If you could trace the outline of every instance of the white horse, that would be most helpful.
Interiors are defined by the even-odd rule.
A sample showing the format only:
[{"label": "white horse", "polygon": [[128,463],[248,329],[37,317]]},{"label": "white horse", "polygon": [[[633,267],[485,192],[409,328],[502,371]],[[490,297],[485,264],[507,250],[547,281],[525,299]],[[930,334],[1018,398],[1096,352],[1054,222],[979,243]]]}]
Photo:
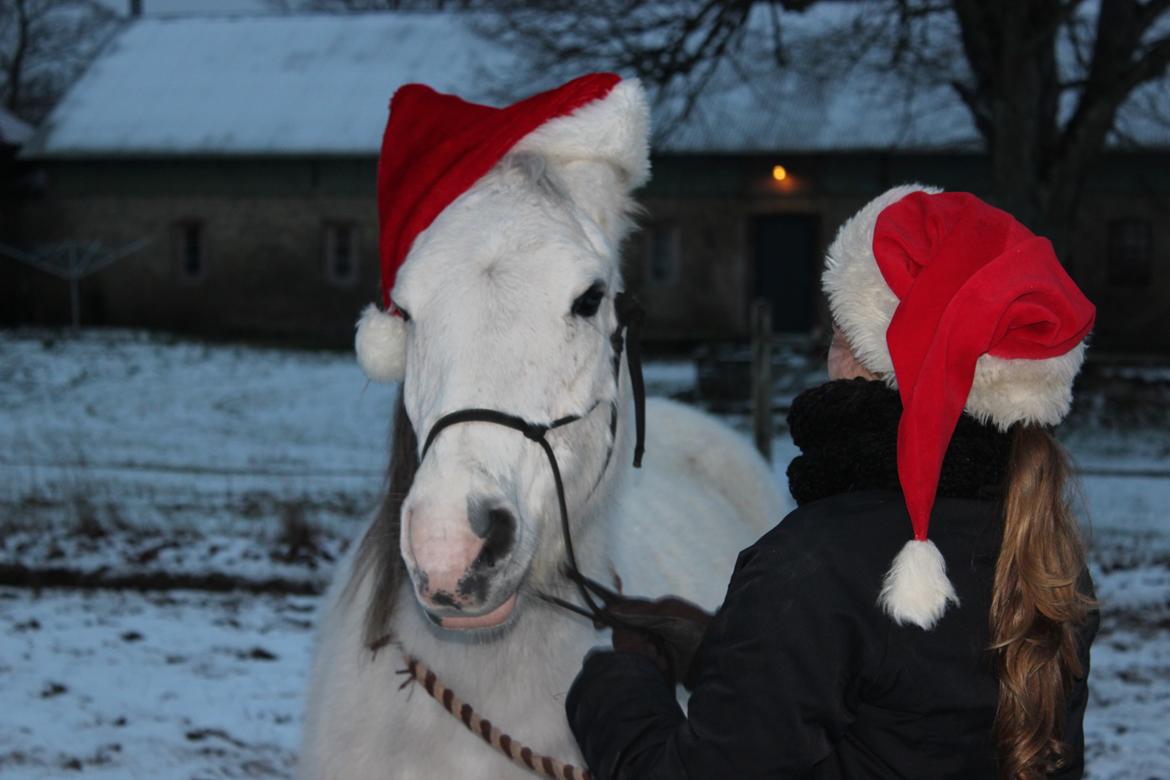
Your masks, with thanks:
[{"label": "white horse", "polygon": [[[711,417],[663,399],[648,402],[646,467],[633,470],[629,371],[617,359],[615,294],[623,288],[617,249],[627,229],[631,191],[647,168],[648,109],[640,85],[626,80],[603,99],[531,135],[421,233],[397,278],[394,302],[409,314],[406,372],[393,438],[388,492],[378,513],[341,567],[326,602],[315,655],[299,770],[305,780],[384,780],[388,778],[523,778],[531,776],[471,733],[417,686],[400,689],[405,654],[420,659],[477,712],[537,752],[583,766],[564,714],[564,697],[588,649],[608,640],[586,620],[539,598],[542,593],[573,601],[577,593],[560,571],[565,552],[554,480],[543,450],[519,432],[480,421],[447,427],[418,462],[425,436],[444,415],[465,408],[492,408],[540,424],[579,414],[581,418],[546,435],[562,471],[575,551],[582,573],[643,597],[675,593],[713,610],[721,602],[737,553],[779,520],[782,503],[768,467],[742,438]],[[599,154],[593,138],[619,139],[613,154]]]}]

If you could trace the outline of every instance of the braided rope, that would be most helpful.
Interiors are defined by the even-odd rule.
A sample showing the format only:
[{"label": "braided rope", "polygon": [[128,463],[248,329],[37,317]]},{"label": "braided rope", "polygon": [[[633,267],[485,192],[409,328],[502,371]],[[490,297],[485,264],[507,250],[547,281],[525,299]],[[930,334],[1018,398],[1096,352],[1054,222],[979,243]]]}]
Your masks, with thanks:
[{"label": "braided rope", "polygon": [[517,765],[541,776],[558,780],[592,780],[590,773],[573,765],[564,763],[550,757],[538,754],[500,730],[490,720],[480,717],[471,706],[458,698],[451,689],[446,687],[433,671],[417,658],[403,654],[408,667],[398,672],[408,677],[399,688],[403,689],[417,681],[429,695],[471,732]]}]

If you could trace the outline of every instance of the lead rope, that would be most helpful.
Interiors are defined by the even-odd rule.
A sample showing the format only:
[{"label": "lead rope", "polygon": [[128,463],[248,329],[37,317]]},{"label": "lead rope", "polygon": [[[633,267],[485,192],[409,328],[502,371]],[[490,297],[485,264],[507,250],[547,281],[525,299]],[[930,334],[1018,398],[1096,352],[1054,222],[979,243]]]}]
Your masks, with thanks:
[{"label": "lead rope", "polygon": [[[625,625],[608,607],[623,598],[584,575],[578,567],[573,545],[562,475],[552,447],[545,437],[548,431],[578,420],[592,412],[592,408],[584,414],[565,417],[548,424],[535,424],[517,416],[496,410],[471,408],[455,411],[440,418],[431,428],[419,458],[420,463],[440,432],[451,425],[469,422],[489,422],[514,429],[539,445],[547,457],[554,479],[566,556],[563,574],[575,584],[586,606],[582,607],[548,594],[539,594],[542,599],[590,619],[597,628]],[[420,660],[403,652],[407,667],[398,673],[408,676],[400,689],[419,682],[428,694],[471,732],[518,765],[545,777],[567,780],[592,780],[589,771],[534,752],[498,729],[491,721],[479,716],[470,705],[462,701],[438,679],[437,675]],[[621,349],[624,343],[635,404],[635,445],[633,466],[640,469],[645,450],[645,393],[640,354],[640,331],[644,318],[644,311],[634,298],[625,293],[617,293],[614,303],[619,325],[614,335],[616,381],[620,382]],[[594,594],[602,600],[600,607],[594,599]]]},{"label": "lead rope", "polygon": [[404,654],[407,666],[398,673],[407,676],[400,689],[417,682],[422,685],[423,689],[450,714],[462,723],[464,727],[517,765],[544,777],[562,780],[591,780],[592,776],[588,771],[545,755],[535,753],[532,749],[503,732],[489,720],[478,715],[470,705],[459,699],[450,688],[446,687],[433,671],[417,658]]}]

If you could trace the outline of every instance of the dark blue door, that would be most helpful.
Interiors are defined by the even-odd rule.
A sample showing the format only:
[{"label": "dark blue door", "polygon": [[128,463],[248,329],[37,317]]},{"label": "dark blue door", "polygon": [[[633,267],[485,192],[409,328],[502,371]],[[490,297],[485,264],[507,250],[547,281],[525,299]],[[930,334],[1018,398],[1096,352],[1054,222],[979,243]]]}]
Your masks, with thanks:
[{"label": "dark blue door", "polygon": [[818,253],[819,237],[819,216],[803,214],[772,214],[753,217],[755,265],[753,297],[769,300],[772,308],[773,331],[783,333],[808,333],[814,326],[818,271],[820,265]]}]

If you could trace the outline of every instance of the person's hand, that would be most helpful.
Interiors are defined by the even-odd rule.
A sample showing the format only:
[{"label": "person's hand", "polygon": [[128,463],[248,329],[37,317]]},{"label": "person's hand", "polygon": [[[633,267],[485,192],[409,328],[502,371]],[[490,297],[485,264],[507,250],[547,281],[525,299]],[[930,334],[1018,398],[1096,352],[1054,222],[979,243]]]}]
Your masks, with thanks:
[{"label": "person's hand", "polygon": [[639,653],[652,659],[671,683],[681,683],[689,690],[693,687],[695,654],[712,616],[697,605],[675,597],[670,596],[655,600],[621,598],[609,604],[606,611],[614,617],[613,644],[616,651]]}]

